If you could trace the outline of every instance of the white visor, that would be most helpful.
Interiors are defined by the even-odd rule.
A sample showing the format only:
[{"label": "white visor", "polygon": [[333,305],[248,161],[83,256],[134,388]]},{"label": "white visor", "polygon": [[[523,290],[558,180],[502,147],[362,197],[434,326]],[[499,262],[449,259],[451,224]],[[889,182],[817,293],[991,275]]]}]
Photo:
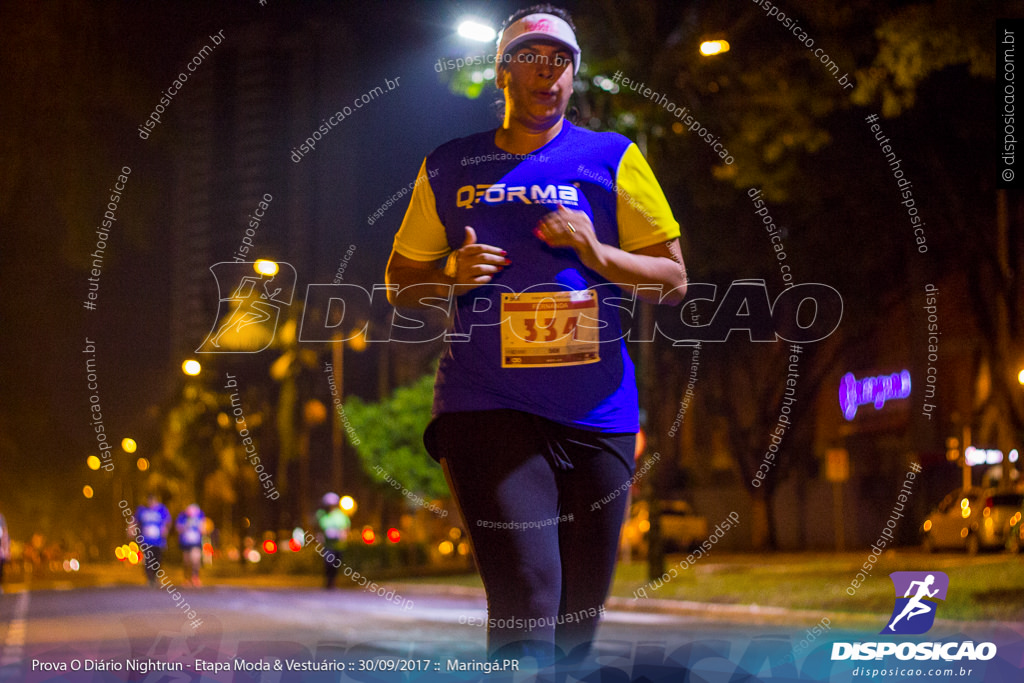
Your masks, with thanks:
[{"label": "white visor", "polygon": [[498,51],[498,57],[499,63],[505,55],[511,53],[518,46],[525,42],[533,40],[548,40],[557,42],[569,49],[573,56],[574,74],[578,73],[581,56],[581,51],[578,45],[575,34],[569,24],[559,17],[549,14],[540,13],[524,16],[507,27],[499,36]]}]

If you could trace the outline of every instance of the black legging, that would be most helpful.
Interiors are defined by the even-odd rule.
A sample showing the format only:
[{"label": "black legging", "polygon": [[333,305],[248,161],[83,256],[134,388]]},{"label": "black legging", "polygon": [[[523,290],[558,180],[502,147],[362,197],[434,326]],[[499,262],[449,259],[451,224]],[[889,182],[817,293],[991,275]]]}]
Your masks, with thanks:
[{"label": "black legging", "polygon": [[[550,662],[556,643],[563,653],[582,653],[592,641],[614,572],[620,528],[628,496],[621,488],[634,473],[634,434],[606,434],[563,426],[530,414],[509,410],[442,414],[431,426],[427,440],[433,456],[443,459],[449,483],[470,535],[476,560],[488,597],[488,648],[490,657],[531,655]],[[593,505],[616,490],[621,493],[606,504]]]}]

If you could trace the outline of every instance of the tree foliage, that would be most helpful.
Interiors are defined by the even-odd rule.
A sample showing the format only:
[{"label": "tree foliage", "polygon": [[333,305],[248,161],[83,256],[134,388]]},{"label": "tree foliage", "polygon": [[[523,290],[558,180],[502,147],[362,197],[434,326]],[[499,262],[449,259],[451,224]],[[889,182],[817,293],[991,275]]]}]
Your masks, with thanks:
[{"label": "tree foliage", "polygon": [[355,396],[345,401],[345,414],[352,429],[347,431],[349,443],[357,450],[363,469],[373,481],[385,481],[385,475],[405,489],[426,499],[444,498],[449,494],[441,468],[430,457],[423,444],[422,436],[430,420],[434,381],[433,374],[425,374],[413,384],[395,389],[391,395],[378,402],[366,402]]},{"label": "tree foliage", "polygon": [[1008,16],[1003,2],[956,2],[946,1],[914,4],[903,7],[881,20],[874,32],[878,47],[873,63],[857,70],[857,89],[851,94],[854,102],[865,106],[880,101],[885,117],[894,117],[916,105],[918,87],[932,75],[954,66],[966,65],[972,77],[991,79],[995,73],[995,53],[993,47],[993,24],[999,16]]}]

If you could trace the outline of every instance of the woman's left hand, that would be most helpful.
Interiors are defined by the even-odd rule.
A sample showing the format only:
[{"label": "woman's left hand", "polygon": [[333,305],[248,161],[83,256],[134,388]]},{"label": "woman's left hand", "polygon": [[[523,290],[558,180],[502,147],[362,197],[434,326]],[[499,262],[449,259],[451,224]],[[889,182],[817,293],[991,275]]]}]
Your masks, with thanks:
[{"label": "woman's left hand", "polygon": [[559,204],[558,209],[547,214],[541,218],[534,230],[534,235],[551,247],[560,248],[570,248],[575,250],[585,262],[585,256],[594,251],[599,242],[596,237],[591,220],[586,213],[567,209]]}]

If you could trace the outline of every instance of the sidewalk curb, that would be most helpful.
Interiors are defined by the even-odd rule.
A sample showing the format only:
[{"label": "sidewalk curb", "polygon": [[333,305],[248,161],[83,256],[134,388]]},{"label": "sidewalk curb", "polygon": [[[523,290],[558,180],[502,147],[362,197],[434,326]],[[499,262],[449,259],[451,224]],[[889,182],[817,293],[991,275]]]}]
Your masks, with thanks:
[{"label": "sidewalk curb", "polygon": [[[610,596],[605,603],[606,611],[634,612],[683,616],[699,616],[710,621],[741,621],[746,624],[795,626],[808,627],[819,624],[822,618],[828,618],[830,629],[839,628],[874,631],[882,626],[887,614],[786,608],[771,605],[707,603],[694,601],[647,598],[643,600]],[[438,584],[402,583],[393,586],[407,595],[417,594],[444,597],[478,598],[485,601],[484,589]],[[1015,622],[993,621],[962,621],[936,618],[934,626],[957,630],[968,624],[972,627],[987,626],[1013,629]]]},{"label": "sidewalk curb", "polygon": [[[663,599],[639,599],[616,597],[607,598],[606,604],[613,609],[624,611],[665,613],[683,615],[698,615],[718,619],[728,619],[743,618],[746,622],[752,618],[760,622],[773,622],[784,620],[790,623],[797,621],[806,621],[811,624],[818,622],[822,617],[822,612],[813,610],[795,609],[774,606],[738,604],[708,603],[694,601]],[[849,615],[853,616],[868,616],[866,615]]]},{"label": "sidewalk curb", "polygon": [[[838,620],[851,625],[856,622],[873,625],[879,621],[879,616],[872,614],[844,613],[828,615],[820,611],[759,605],[708,603],[692,601],[647,598],[642,600],[612,596],[605,601],[606,609],[618,611],[696,616],[717,620],[742,620],[747,623],[798,623],[817,624],[824,615],[834,622]],[[484,589],[440,584],[404,584],[394,584],[395,590],[402,590],[404,594],[424,593],[439,596],[475,598],[485,599]]]}]

